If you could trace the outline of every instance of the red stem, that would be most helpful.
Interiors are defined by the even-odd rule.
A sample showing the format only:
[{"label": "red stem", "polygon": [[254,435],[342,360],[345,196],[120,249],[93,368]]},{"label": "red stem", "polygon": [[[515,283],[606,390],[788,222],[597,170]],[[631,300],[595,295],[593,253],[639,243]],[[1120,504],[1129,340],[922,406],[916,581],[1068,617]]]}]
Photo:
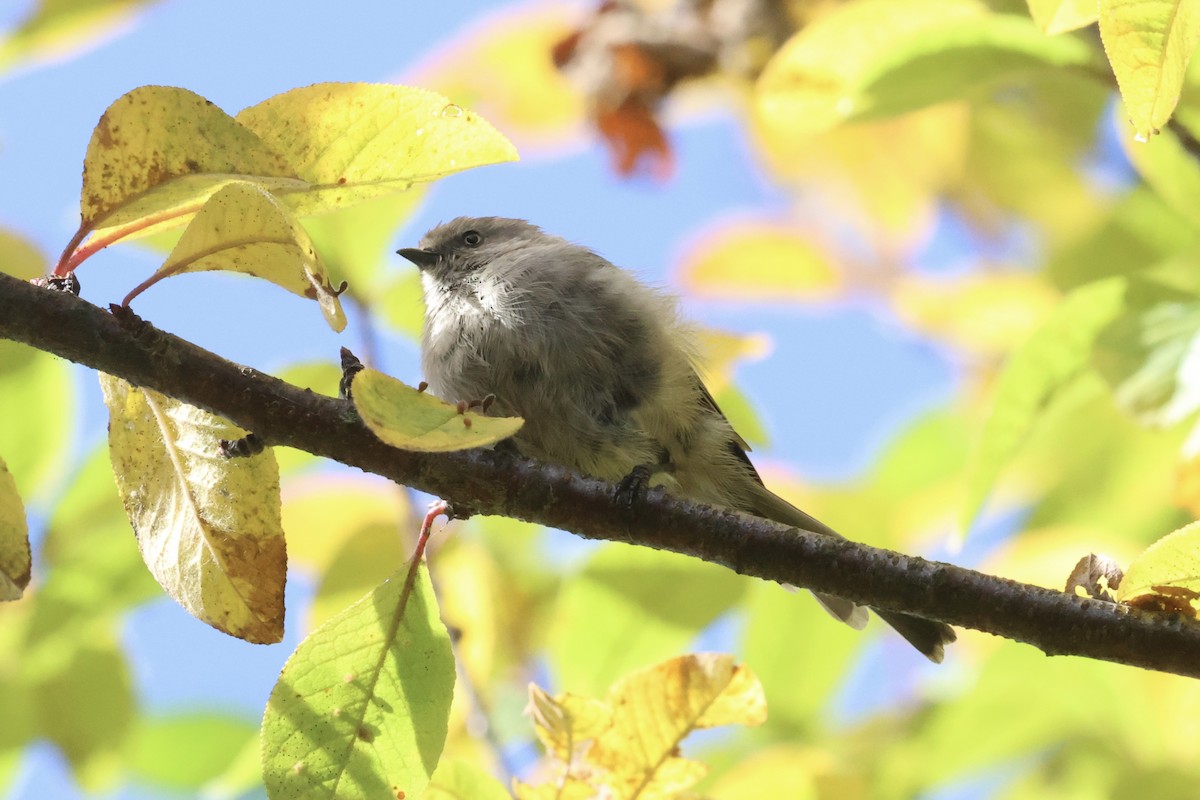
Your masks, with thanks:
[{"label": "red stem", "polygon": [[90,231],[90,227],[81,224],[64,249],[53,271],[53,275],[61,277],[67,275],[75,268],[77,264],[71,264],[71,257],[76,249],[87,235]]}]

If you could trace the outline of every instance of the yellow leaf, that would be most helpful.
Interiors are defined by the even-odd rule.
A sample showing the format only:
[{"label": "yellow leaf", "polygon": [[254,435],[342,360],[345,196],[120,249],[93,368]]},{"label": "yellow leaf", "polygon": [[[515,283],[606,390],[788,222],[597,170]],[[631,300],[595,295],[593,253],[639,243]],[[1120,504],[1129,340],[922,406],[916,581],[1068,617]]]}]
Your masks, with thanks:
[{"label": "yellow leaf", "polygon": [[330,283],[324,267],[305,229],[286,206],[266,190],[252,183],[238,182],[226,185],[209,198],[157,272],[131,295],[164,278],[180,273],[219,270],[241,272],[268,280],[298,295],[317,300],[330,327],[339,332],[346,327],[346,319],[336,292]]},{"label": "yellow leaf", "polygon": [[378,196],[410,188],[415,183],[428,181],[473,167],[518,159],[515,147],[486,121],[435,93],[412,87],[379,84],[323,83],[284,92],[238,113],[237,121],[257,135],[284,158],[311,187],[305,191],[287,196],[287,202],[301,215],[321,213]]},{"label": "yellow leaf", "polygon": [[16,600],[20,598],[30,579],[31,556],[25,512],[13,477],[2,460],[0,460],[0,601]]},{"label": "yellow leaf", "polygon": [[107,241],[134,235],[143,235],[181,223],[221,187],[235,180],[250,180],[274,188],[306,186],[294,176],[291,166],[253,133],[203,97],[184,89],[159,86],[144,86],[127,93],[110,105],[94,129],[85,157],[81,208],[83,229]]},{"label": "yellow leaf", "polygon": [[1194,522],[1160,539],[1145,550],[1128,568],[1117,592],[1117,599],[1121,602],[1140,607],[1180,612],[1195,618],[1200,607],[1200,522]]},{"label": "yellow leaf", "polygon": [[[505,656],[504,648],[515,644],[508,635],[503,642],[499,641],[501,620],[511,613],[522,614],[512,606],[519,605],[518,597],[499,570],[485,547],[477,541],[456,536],[452,545],[438,549],[438,568],[442,589],[440,595],[442,617],[447,625],[458,632],[456,651],[461,668],[473,679],[474,685],[485,686],[492,680],[494,663]],[[505,597],[505,604],[496,604],[497,597]],[[511,634],[513,629],[507,628],[504,634]]]},{"label": "yellow leaf", "polygon": [[759,333],[746,335],[706,328],[698,332],[704,381],[712,394],[718,395],[732,386],[734,369],[742,361],[759,361],[771,353],[772,341],[768,335]]},{"label": "yellow leaf", "polygon": [[1040,29],[1051,35],[1067,32],[1088,26],[1098,19],[1098,0],[1027,0],[1031,15]]},{"label": "yellow leaf", "polygon": [[236,181],[253,182],[284,200],[296,213],[304,215],[327,212],[475,166],[517,159],[514,147],[488,123],[437,94],[420,89],[390,85],[326,83],[285,92],[240,112],[235,120],[203,98],[186,90],[154,86],[138,88],[114,102],[99,121],[88,147],[81,202],[83,221],[73,245],[91,232],[92,238],[57,268],[61,272],[74,267],[93,252],[120,239],[151,234],[179,224],[200,210],[202,203],[224,185]]},{"label": "yellow leaf", "polygon": [[[368,307],[378,308],[382,283],[395,277],[398,272],[419,281],[419,276],[410,272],[386,268],[394,248],[388,246],[403,223],[422,203],[426,190],[423,184],[403,193],[385,196],[347,208],[304,219],[303,224],[322,259],[329,269],[335,283],[344,280],[349,281],[351,294]],[[415,309],[419,315],[422,309],[418,302]]]},{"label": "yellow leaf", "polygon": [[1188,63],[1200,39],[1200,4],[1195,0],[1099,0],[1099,26],[1102,39],[1130,119],[1139,138],[1144,139],[1157,132],[1169,119],[1178,101]]},{"label": "yellow leaf", "polygon": [[101,384],[110,414],[109,446],[118,488],[146,564],[161,586],[187,611],[215,628],[255,643],[279,642],[283,632],[283,593],[286,570],[285,543],[281,526],[278,470],[270,449],[250,457],[226,458],[220,454],[219,439],[235,440],[245,434],[230,422],[150,390],[135,388],[117,377],[101,374]]},{"label": "yellow leaf", "polygon": [[826,255],[803,236],[783,226],[758,223],[731,226],[714,234],[708,235],[691,247],[683,262],[682,281],[689,292],[702,297],[739,301],[793,301],[827,297],[840,285],[839,276]]},{"label": "yellow leaf", "polygon": [[517,798],[548,798],[561,796],[547,792],[547,787],[564,786],[577,781],[591,786],[592,794],[580,795],[646,799],[679,797],[707,773],[706,765],[679,756],[680,743],[692,730],[734,723],[758,725],[766,719],[766,706],[761,683],[747,667],[734,665],[732,656],[710,653],[678,657],[626,675],[611,687],[604,702],[568,694],[552,696],[531,685],[529,709],[539,738],[562,768],[559,778],[536,787],[516,785]]},{"label": "yellow leaf", "polygon": [[602,701],[567,693],[551,696],[535,684],[530,684],[528,711],[532,718],[536,735],[549,752],[560,761],[569,764],[587,742],[598,737],[611,727],[613,721],[611,708]]},{"label": "yellow leaf", "polygon": [[700,762],[679,757],[666,756],[652,770],[643,774],[618,773],[612,777],[612,784],[617,797],[632,798],[639,800],[675,800],[699,781],[708,773],[708,767]]},{"label": "yellow leaf", "polygon": [[487,417],[468,410],[461,413],[456,407],[375,370],[365,369],[354,377],[352,392],[355,407],[363,421],[381,440],[394,447],[421,452],[444,452],[482,447],[510,437],[522,426],[524,420],[516,417]]},{"label": "yellow leaf", "polygon": [[731,655],[707,653],[679,657],[633,673],[618,681],[609,691],[607,701],[613,712],[613,725],[599,737],[589,754],[589,759],[611,771],[618,781],[626,785],[672,787],[671,791],[680,791],[703,774],[693,763],[675,757],[684,738],[694,730],[728,724],[760,725],[766,718],[766,703],[759,680],[747,667],[735,665]]},{"label": "yellow leaf", "polygon": [[898,314],[916,329],[978,354],[988,356],[1002,355],[1012,350],[1014,344],[1026,340],[1060,301],[1059,295],[1042,276],[1026,272],[990,272],[940,279],[917,275],[903,278],[894,289],[893,300]]},{"label": "yellow leaf", "polygon": [[831,207],[842,213],[868,217],[862,224],[869,235],[878,236],[883,233],[903,246],[925,240],[934,222],[943,193],[960,181],[968,155],[974,152],[971,109],[964,103],[945,103],[893,118],[848,124],[822,134],[798,136],[791,129],[755,119],[755,133],[773,174],[813,190],[822,211]]},{"label": "yellow leaf", "polygon": [[445,44],[429,66],[421,71],[420,83],[432,86],[445,94],[460,98],[486,114],[490,120],[511,134],[535,145],[548,145],[567,141],[570,134],[576,133],[585,117],[583,96],[553,64],[552,52],[555,45],[567,36],[578,19],[572,9],[544,4],[525,4],[504,8],[480,20],[461,36]]},{"label": "yellow leaf", "polygon": [[318,474],[287,481],[284,488],[281,515],[283,529],[287,531],[289,560],[291,564],[320,573],[328,569],[335,557],[355,532],[369,526],[384,526],[398,531],[411,520],[411,511],[406,494],[389,482],[376,480],[374,476]]},{"label": "yellow leaf", "polygon": [[1185,452],[1183,459],[1176,467],[1172,496],[1173,503],[1179,507],[1185,509],[1194,517],[1200,518],[1200,458],[1195,454],[1189,454]]}]

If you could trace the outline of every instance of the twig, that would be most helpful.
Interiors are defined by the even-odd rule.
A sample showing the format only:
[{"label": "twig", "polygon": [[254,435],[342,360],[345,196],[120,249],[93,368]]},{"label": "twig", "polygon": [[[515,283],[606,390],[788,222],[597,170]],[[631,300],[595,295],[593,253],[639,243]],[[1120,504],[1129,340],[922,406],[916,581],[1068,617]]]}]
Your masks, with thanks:
[{"label": "twig", "polygon": [[42,289],[0,273],[0,337],[13,339],[164,393],[228,418],[273,445],[287,445],[383,476],[485,514],[505,515],[570,531],[588,538],[618,540],[690,555],[760,578],[807,587],[884,609],[903,611],[1029,643],[1052,655],[1072,654],[1200,678],[1200,625],[1181,618],[1130,610],[945,564],[802,531],[765,520],[686,502],[653,489],[630,515],[612,503],[614,486],[490,449],[433,455],[401,451],[383,444],[364,427],[348,402],[317,395],[224,359],[128,315],[123,321],[76,297]]}]

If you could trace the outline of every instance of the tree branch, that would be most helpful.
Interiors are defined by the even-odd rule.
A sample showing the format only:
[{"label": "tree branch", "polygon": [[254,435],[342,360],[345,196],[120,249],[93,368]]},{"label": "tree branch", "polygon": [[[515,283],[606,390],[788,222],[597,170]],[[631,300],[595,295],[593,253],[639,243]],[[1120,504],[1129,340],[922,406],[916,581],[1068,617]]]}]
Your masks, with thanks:
[{"label": "tree branch", "polygon": [[884,609],[903,611],[1029,643],[1052,655],[1078,655],[1200,678],[1200,626],[1181,617],[1151,614],[804,531],[730,511],[686,502],[654,490],[630,513],[612,503],[613,486],[554,467],[487,450],[432,455],[402,451],[384,445],[365,428],[349,403],[303,390],[249,368],[241,367],[135,318],[123,321],[75,296],[43,289],[0,273],[0,337],[13,339],[177,398],[227,418],[272,444],[290,446],[380,475],[485,514],[505,515],[569,531],[588,538],[623,541],[681,553],[723,565],[740,573],[811,588]]}]

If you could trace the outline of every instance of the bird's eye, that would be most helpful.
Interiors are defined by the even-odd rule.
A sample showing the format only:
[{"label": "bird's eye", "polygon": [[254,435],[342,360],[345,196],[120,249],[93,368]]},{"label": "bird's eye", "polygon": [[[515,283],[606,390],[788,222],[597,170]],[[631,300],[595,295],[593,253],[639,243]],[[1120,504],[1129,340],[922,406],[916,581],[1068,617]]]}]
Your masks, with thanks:
[{"label": "bird's eye", "polygon": [[481,244],[483,237],[477,231],[471,230],[461,235],[461,240],[467,247],[476,247]]}]

